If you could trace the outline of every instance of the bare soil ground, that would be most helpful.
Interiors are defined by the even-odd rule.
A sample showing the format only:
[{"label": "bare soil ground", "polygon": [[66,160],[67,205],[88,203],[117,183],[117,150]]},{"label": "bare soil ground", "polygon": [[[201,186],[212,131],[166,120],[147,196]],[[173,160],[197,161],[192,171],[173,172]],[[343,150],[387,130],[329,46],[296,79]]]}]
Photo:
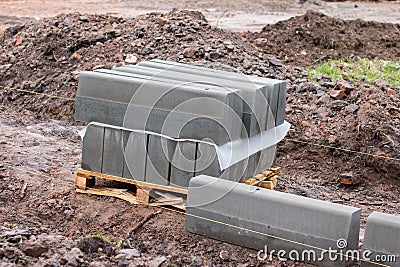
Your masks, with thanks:
[{"label": "bare soil ground", "polygon": [[0,30],[6,26],[14,25],[22,20],[34,20],[45,17],[50,17],[64,13],[78,12],[82,13],[115,15],[121,17],[130,18],[151,12],[160,11],[169,12],[172,8],[201,11],[212,26],[239,31],[260,31],[268,23],[274,23],[298,15],[302,15],[308,10],[322,12],[327,15],[344,19],[361,19],[374,21],[400,23],[400,6],[399,1],[330,1],[318,0],[286,1],[274,0],[264,1],[258,0],[249,2],[245,0],[233,1],[216,1],[204,0],[200,1],[152,0],[148,1],[130,0],[84,0],[80,1],[72,0],[59,1],[47,0],[0,0]]},{"label": "bare soil ground", "polygon": [[365,21],[360,19],[354,20],[342,20],[333,18],[317,12],[309,11],[305,15],[292,18],[273,25],[266,25],[261,32],[248,33],[247,37],[257,46],[263,49],[266,53],[271,52],[277,57],[289,63],[301,66],[309,66],[331,58],[345,58],[357,56],[364,58],[374,59],[397,60],[400,56],[400,24],[383,23],[371,21]]},{"label": "bare soil ground", "polygon": [[[291,27],[303,29],[306,17],[301,16],[274,26],[268,26],[262,32],[238,34],[216,28],[205,21],[202,13],[174,11],[169,13],[156,13],[140,16],[133,19],[99,15],[67,14],[9,28],[0,37],[0,83],[1,89],[0,158],[0,236],[0,266],[12,266],[16,264],[28,266],[157,266],[292,266],[300,263],[257,260],[256,251],[184,232],[184,216],[163,210],[127,239],[126,235],[131,227],[156,209],[129,203],[113,198],[82,195],[75,193],[73,186],[74,173],[80,165],[81,143],[77,132],[83,127],[73,121],[74,101],[6,89],[12,87],[74,99],[79,71],[124,64],[127,55],[134,55],[138,61],[156,58],[193,63],[221,69],[233,68],[248,74],[284,79],[288,82],[287,119],[293,125],[288,138],[319,144],[345,148],[377,155],[400,158],[400,103],[398,90],[379,80],[373,84],[346,81],[336,84],[322,76],[319,87],[310,83],[302,67],[313,63],[317,57],[315,50],[332,51],[332,57],[351,53],[366,57],[375,57],[371,54],[375,49],[377,57],[396,58],[398,54],[398,44],[393,44],[383,56],[379,50],[385,37],[366,44],[365,31],[378,29],[391,40],[398,37],[399,24],[364,23],[367,29],[359,30],[363,22],[347,22],[308,12],[308,31],[317,31],[321,27],[316,22],[330,21],[329,37],[340,44],[358,39],[369,49],[362,53],[351,45],[327,49],[324,42],[315,42],[308,46],[314,36],[294,39]],[[283,167],[278,190],[362,208],[362,232],[365,228],[365,218],[375,210],[399,215],[399,183],[400,165],[398,160],[390,160],[299,143],[286,139],[279,146],[276,165]],[[293,46],[261,45],[257,39],[282,34],[282,40],[292,40]],[[104,236],[115,242],[126,239],[122,247],[132,249],[121,254],[115,243],[104,242]],[[305,49],[309,56],[296,61],[297,49]],[[340,88],[346,93],[344,98],[335,100],[333,92]],[[345,29],[343,33],[335,29],[335,24]],[[289,60],[281,57],[285,53],[290,56]],[[355,27],[353,31],[347,31],[348,27]]]}]

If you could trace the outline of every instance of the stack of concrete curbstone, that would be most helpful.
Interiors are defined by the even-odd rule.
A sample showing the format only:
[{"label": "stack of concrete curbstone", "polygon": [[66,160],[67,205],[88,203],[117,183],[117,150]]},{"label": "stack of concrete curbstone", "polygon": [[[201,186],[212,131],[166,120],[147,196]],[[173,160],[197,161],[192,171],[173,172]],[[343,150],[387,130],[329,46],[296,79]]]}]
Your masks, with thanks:
[{"label": "stack of concrete curbstone", "polygon": [[130,66],[119,67],[113,70],[97,70],[93,72],[81,72],[76,99],[76,121],[97,122],[88,126],[83,145],[82,168],[89,170],[166,185],[188,187],[189,179],[197,175],[204,174],[236,181],[247,178],[270,167],[275,159],[276,146],[269,147],[254,154],[222,171],[220,170],[215,146],[209,144],[222,145],[234,140],[248,138],[283,124],[286,99],[286,85],[284,81],[269,79],[160,60],[153,60]]}]

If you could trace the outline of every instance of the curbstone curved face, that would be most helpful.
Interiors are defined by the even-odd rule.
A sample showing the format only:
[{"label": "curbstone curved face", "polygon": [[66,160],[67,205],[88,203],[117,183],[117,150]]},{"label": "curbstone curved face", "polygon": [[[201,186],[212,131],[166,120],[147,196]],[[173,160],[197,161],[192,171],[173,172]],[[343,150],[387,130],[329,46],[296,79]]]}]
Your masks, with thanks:
[{"label": "curbstone curved face", "polygon": [[[343,266],[352,261],[338,256],[336,262],[327,256],[322,251],[337,250],[345,255],[347,251],[358,250],[360,219],[360,209],[285,193],[265,189],[253,190],[251,186],[203,175],[195,177],[190,180],[186,211],[186,229],[191,232],[259,250],[267,249],[276,251],[285,250],[287,257],[292,250],[300,254],[308,252],[314,248],[315,258],[298,258],[304,261],[323,266]],[[303,246],[298,243],[306,244],[310,246]],[[222,222],[223,224],[216,223],[215,221]],[[255,232],[265,233],[264,235]],[[198,217],[207,218],[205,220]]]},{"label": "curbstone curved face", "polygon": [[[385,265],[390,266],[400,266],[400,216],[391,215],[378,212],[374,212],[367,218],[366,229],[362,249],[363,253],[368,257],[370,261],[361,261],[361,267],[372,267]],[[378,263],[376,265],[372,262]]]}]

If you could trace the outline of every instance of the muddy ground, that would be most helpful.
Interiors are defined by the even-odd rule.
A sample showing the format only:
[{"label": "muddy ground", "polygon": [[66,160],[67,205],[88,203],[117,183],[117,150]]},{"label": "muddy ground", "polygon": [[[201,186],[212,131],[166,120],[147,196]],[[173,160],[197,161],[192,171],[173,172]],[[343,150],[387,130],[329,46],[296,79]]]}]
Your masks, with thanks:
[{"label": "muddy ground", "polygon": [[[310,12],[305,15],[266,28],[256,33],[234,33],[217,28],[209,24],[201,13],[175,11],[167,13],[156,13],[140,16],[133,19],[102,15],[68,14],[9,28],[0,37],[0,84],[1,88],[0,175],[0,236],[0,266],[12,266],[16,264],[28,266],[151,266],[292,266],[300,263],[258,260],[256,251],[184,232],[184,215],[164,210],[128,237],[131,228],[146,216],[160,209],[136,205],[113,198],[77,194],[73,187],[74,175],[80,164],[81,144],[78,132],[83,126],[73,121],[74,99],[79,71],[126,64],[126,59],[136,57],[138,61],[158,58],[203,65],[220,69],[234,68],[247,74],[283,79],[288,83],[286,118],[293,126],[287,137],[279,146],[276,165],[283,168],[277,190],[362,208],[362,240],[366,217],[374,210],[399,215],[399,161],[314,146],[318,144],[349,149],[375,155],[400,158],[400,125],[399,88],[392,88],[380,79],[372,83],[345,81],[335,83],[325,77],[319,77],[319,85],[312,85],[302,67],[312,66],[322,51],[333,58],[353,54],[361,57],[392,59],[398,57],[399,43],[393,42],[384,55],[379,49],[389,41],[399,38],[399,25],[369,23],[357,21],[347,22]],[[306,32],[317,32],[328,21],[330,26],[326,35],[341,46],[326,48],[326,42],[313,42],[315,36]],[[60,96],[69,99],[60,99],[13,90],[13,88]],[[365,32],[379,30],[383,33],[370,42]],[[349,45],[356,41],[369,49],[358,49]],[[291,46],[276,45],[283,40],[291,40]],[[300,39],[294,29],[304,30],[304,37]],[[306,50],[308,57],[298,57],[296,53]],[[336,91],[343,91],[339,98]]]}]

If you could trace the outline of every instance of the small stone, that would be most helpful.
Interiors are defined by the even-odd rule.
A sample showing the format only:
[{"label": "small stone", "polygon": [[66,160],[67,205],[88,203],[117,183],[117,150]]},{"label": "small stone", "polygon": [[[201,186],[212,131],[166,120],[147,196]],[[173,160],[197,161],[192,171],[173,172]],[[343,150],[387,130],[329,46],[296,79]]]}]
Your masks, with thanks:
[{"label": "small stone", "polygon": [[81,59],[81,55],[78,53],[77,52],[73,53],[70,57],[70,60],[77,60]]},{"label": "small stone", "polygon": [[397,91],[394,90],[390,88],[387,90],[387,92],[389,95],[393,95],[397,94]]},{"label": "small stone", "polygon": [[330,93],[330,95],[333,99],[340,100],[347,96],[348,95],[344,92],[346,91],[338,90],[332,90]]},{"label": "small stone", "polygon": [[75,247],[71,249],[71,253],[72,253],[79,257],[83,257],[84,255],[84,254],[79,248]]},{"label": "small stone", "polygon": [[329,112],[327,108],[323,107],[319,107],[316,111],[316,112],[319,116],[321,118],[327,118],[329,116]]},{"label": "small stone", "polygon": [[51,206],[56,204],[57,202],[57,200],[55,199],[49,199],[47,202],[47,204]]},{"label": "small stone", "polygon": [[355,104],[351,104],[347,106],[346,105],[346,110],[352,113],[353,113],[359,109],[359,106]]},{"label": "small stone", "polygon": [[105,267],[109,266],[109,264],[102,262],[96,261],[91,262],[88,266],[89,267]]},{"label": "small stone", "polygon": [[274,66],[283,66],[282,62],[279,60],[274,58],[270,58],[268,59],[271,65],[272,64]]},{"label": "small stone", "polygon": [[72,248],[70,252],[66,253],[63,257],[63,259],[67,264],[67,266],[80,266],[82,261],[83,254],[81,250],[78,248]]},{"label": "small stone", "polygon": [[28,240],[20,244],[20,248],[26,255],[34,257],[38,257],[47,252],[49,248],[47,244],[41,241],[33,240]]},{"label": "small stone", "polygon": [[158,17],[157,21],[160,26],[163,26],[170,23],[170,20],[167,19],[162,17]]},{"label": "small stone", "polygon": [[319,81],[319,84],[322,86],[326,88],[334,88],[335,86],[336,85],[332,82],[323,80],[326,78],[322,76],[321,77],[321,81]]},{"label": "small stone", "polygon": [[100,69],[100,68],[104,68],[106,66],[104,65],[100,64],[95,66],[91,69],[93,70]]},{"label": "small stone", "polygon": [[150,48],[146,48],[146,49],[140,52],[140,53],[144,55],[148,55],[152,53],[154,51]]},{"label": "small stone", "polygon": [[317,104],[327,104],[329,102],[330,98],[330,96],[326,94],[322,96],[317,100]]},{"label": "small stone", "polygon": [[11,64],[8,64],[4,65],[0,65],[0,74],[4,73],[13,65]]},{"label": "small stone", "polygon": [[222,260],[228,260],[230,257],[228,252],[226,251],[220,251],[219,256]]},{"label": "small stone", "polygon": [[325,95],[326,92],[323,87],[318,87],[316,90],[317,97],[321,97],[321,96]]},{"label": "small stone", "polygon": [[[15,263],[7,262],[0,262],[0,267],[17,267],[18,265],[13,264]],[[20,263],[19,261],[18,263]]]},{"label": "small stone", "polygon": [[268,40],[265,38],[259,38],[255,40],[254,41],[255,45],[259,47],[263,47],[267,45],[268,44]]},{"label": "small stone", "polygon": [[339,81],[338,83],[337,81],[337,84],[339,88],[339,90],[340,90],[346,93],[347,96],[353,89],[353,87],[349,84],[343,81]]},{"label": "small stone", "polygon": [[127,257],[125,258],[130,259],[134,257],[140,257],[141,255],[140,251],[136,249],[132,248],[130,249],[123,249],[118,252],[121,254],[127,255],[125,256]]},{"label": "small stone", "polygon": [[89,20],[87,16],[82,16],[84,15],[80,16],[79,15],[79,20],[83,21],[84,22],[88,22]]},{"label": "small stone", "polygon": [[49,260],[49,267],[60,267],[61,265],[58,261],[54,260]]},{"label": "small stone", "polygon": [[194,47],[188,47],[190,48],[186,48],[183,52],[184,57],[188,58],[192,58],[195,54],[196,52],[196,48]]},{"label": "small stone", "polygon": [[68,209],[64,211],[64,214],[68,216],[72,216],[74,214],[74,210],[70,209]]},{"label": "small stone", "polygon": [[341,177],[346,178],[352,178],[353,176],[353,175],[352,171],[348,171],[350,172],[345,172],[340,174]]},{"label": "small stone", "polygon": [[167,258],[164,256],[159,256],[155,258],[148,262],[147,266],[150,267],[156,267],[160,266],[163,262],[165,262]]},{"label": "small stone", "polygon": [[193,267],[201,267],[205,266],[204,262],[202,258],[198,256],[195,256],[195,257],[192,264],[190,265]]},{"label": "small stone", "polygon": [[337,109],[335,110],[341,109],[346,106],[346,102],[342,100],[335,100],[331,102],[326,105],[332,109]]},{"label": "small stone", "polygon": [[66,26],[71,27],[73,24],[72,20],[68,19],[70,18],[65,18],[64,23]]},{"label": "small stone", "polygon": [[119,262],[118,265],[119,266],[128,266],[129,263],[126,257],[122,257]]},{"label": "small stone", "polygon": [[12,230],[6,231],[2,233],[2,237],[7,238],[9,238],[15,236],[26,235],[24,236],[30,235],[30,231],[27,229],[14,229],[16,230]]},{"label": "small stone", "polygon": [[137,62],[137,58],[136,56],[132,54],[128,54],[125,59],[125,62],[131,64],[136,64]]}]

